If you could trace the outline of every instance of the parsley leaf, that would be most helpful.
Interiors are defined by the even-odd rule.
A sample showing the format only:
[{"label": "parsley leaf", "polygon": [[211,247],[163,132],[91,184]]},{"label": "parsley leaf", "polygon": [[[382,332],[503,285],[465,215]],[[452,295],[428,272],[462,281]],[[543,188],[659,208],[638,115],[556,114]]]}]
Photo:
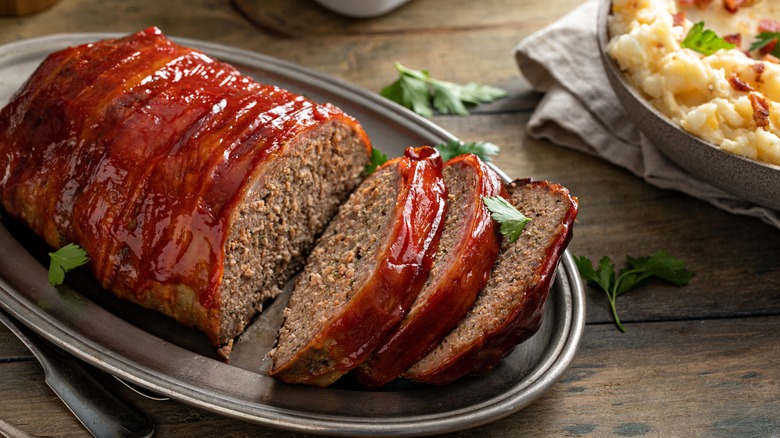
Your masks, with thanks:
[{"label": "parsley leaf", "polygon": [[637,258],[627,257],[627,267],[621,270],[616,277],[615,266],[611,259],[607,256],[602,257],[599,262],[598,269],[594,269],[591,260],[584,256],[575,256],[574,260],[582,277],[590,283],[598,286],[606,293],[615,323],[622,332],[626,332],[619,319],[616,307],[616,300],[619,295],[633,289],[652,277],[660,278],[679,286],[685,285],[693,278],[695,274],[686,270],[683,261],[670,255],[665,251],[660,251],[649,257],[641,257]]},{"label": "parsley leaf", "polygon": [[48,273],[48,280],[51,285],[56,287],[63,283],[64,279],[66,273],[88,262],[89,258],[84,250],[76,244],[71,243],[62,247],[53,253],[49,252],[50,262]]},{"label": "parsley leaf", "polygon": [[364,172],[367,176],[375,172],[378,167],[385,163],[388,159],[387,155],[380,150],[376,148],[372,148],[369,164],[365,165]]},{"label": "parsley leaf", "polygon": [[496,197],[482,197],[483,202],[491,213],[492,218],[501,224],[500,231],[505,237],[509,238],[510,242],[515,242],[519,237],[526,225],[531,219],[519,212],[515,207],[502,197],[494,196]]},{"label": "parsley leaf", "polygon": [[721,49],[729,49],[736,48],[734,44],[729,43],[725,40],[719,37],[713,30],[704,30],[704,22],[700,21],[693,25],[686,36],[681,43],[681,47],[688,48],[706,55],[710,55]]},{"label": "parsley leaf", "polygon": [[449,142],[435,146],[441,155],[443,161],[445,162],[457,156],[471,153],[476,155],[482,160],[487,162],[492,161],[491,155],[495,155],[499,152],[500,148],[495,144],[483,141],[465,143],[458,140],[451,140]]},{"label": "parsley leaf", "polygon": [[427,70],[416,70],[405,67],[396,61],[395,67],[399,74],[399,79],[382,89],[380,94],[385,97],[404,106],[425,117],[432,117],[434,108],[440,113],[444,114],[465,115],[469,114],[467,106],[491,102],[507,96],[506,91],[496,87],[471,82],[464,85],[457,84],[432,78]]},{"label": "parsley leaf", "polygon": [[771,54],[777,57],[780,57],[780,44],[776,43],[780,40],[780,32],[762,32],[756,36],[756,40],[752,43],[750,47],[750,51],[758,50],[774,42],[776,42],[774,47]]},{"label": "parsley leaf", "polygon": [[504,90],[496,87],[484,85],[472,82],[461,85],[459,91],[460,99],[467,104],[476,105],[482,103],[489,103],[505,97],[509,94]]},{"label": "parsley leaf", "polygon": [[459,86],[453,83],[445,82],[431,82],[432,99],[433,105],[439,113],[445,114],[468,115],[469,113],[465,105],[461,99]]}]

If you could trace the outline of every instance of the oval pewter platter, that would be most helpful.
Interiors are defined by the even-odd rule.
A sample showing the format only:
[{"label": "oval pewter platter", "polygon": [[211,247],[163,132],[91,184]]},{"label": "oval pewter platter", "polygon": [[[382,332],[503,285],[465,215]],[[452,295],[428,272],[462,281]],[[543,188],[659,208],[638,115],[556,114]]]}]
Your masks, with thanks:
[{"label": "oval pewter platter", "polygon": [[[430,387],[397,381],[378,391],[358,390],[346,380],[326,389],[287,385],[268,378],[266,358],[281,322],[286,293],[274,301],[234,344],[230,365],[220,362],[205,336],[185,328],[159,314],[116,299],[98,285],[83,267],[69,274],[67,284],[55,289],[47,283],[47,247],[34,235],[8,218],[1,218],[0,233],[0,306],[39,334],[84,361],[133,384],[211,412],[275,428],[308,433],[348,436],[379,435],[412,436],[456,431],[478,426],[517,412],[534,401],[555,384],[572,361],[584,328],[585,310],[583,285],[569,252],[564,254],[546,304],[542,328],[485,376],[465,379],[444,387]],[[254,53],[205,42],[173,38],[178,42],[230,63],[260,82],[272,83],[322,102],[332,102],[362,122],[374,144],[390,156],[399,155],[407,145],[437,144],[453,139],[452,135],[423,118],[375,94],[284,61]],[[0,105],[4,105],[49,52],[118,34],[63,34],[14,42],[0,47]]]}]

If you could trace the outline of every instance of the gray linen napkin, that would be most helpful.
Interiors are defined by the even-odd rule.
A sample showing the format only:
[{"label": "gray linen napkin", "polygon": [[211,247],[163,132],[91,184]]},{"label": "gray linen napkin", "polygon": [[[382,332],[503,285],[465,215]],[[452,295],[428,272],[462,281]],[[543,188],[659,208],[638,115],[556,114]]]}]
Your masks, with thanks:
[{"label": "gray linen napkin", "polygon": [[673,189],[708,202],[717,207],[733,213],[757,217],[780,229],[780,212],[743,201],[693,177],[668,159],[629,121],[610,85],[600,59],[596,30],[598,1],[589,1],[554,23],[521,41],[515,49],[515,56],[521,72],[535,89],[545,94],[526,127],[529,135],[600,157],[614,164],[626,168],[652,185],[665,189]]}]

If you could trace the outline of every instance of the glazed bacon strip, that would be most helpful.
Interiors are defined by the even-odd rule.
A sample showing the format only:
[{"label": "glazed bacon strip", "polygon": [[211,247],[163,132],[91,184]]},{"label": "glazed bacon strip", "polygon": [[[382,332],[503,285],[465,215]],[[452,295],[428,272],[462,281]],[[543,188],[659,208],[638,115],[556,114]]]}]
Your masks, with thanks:
[{"label": "glazed bacon strip", "polygon": [[[283,186],[287,174],[269,172],[282,158],[296,163],[309,145],[348,143],[310,140],[342,128],[360,135],[367,160],[371,145],[357,122],[331,105],[322,105],[274,86],[256,83],[236,68],[167,39],[159,29],[152,27],[123,37],[69,47],[49,55],[0,113],[0,192],[4,216],[17,218],[55,249],[71,242],[81,245],[90,257],[90,266],[98,282],[115,295],[163,313],[204,332],[216,347],[230,342],[258,310],[254,303],[277,291],[271,282],[286,283],[285,270],[297,269],[304,255],[276,262],[279,251],[277,243],[244,244],[232,227],[243,219],[258,218],[261,211],[252,198],[270,187]],[[363,164],[355,162],[349,170],[345,153],[341,175],[324,173],[322,185],[311,190],[321,195],[323,209],[333,210],[357,183]],[[289,223],[286,218],[299,217],[311,228],[320,213],[297,206],[275,216],[280,219],[261,223]],[[229,255],[235,260],[250,259],[259,266],[275,265],[273,272],[246,279],[238,263],[229,264]],[[288,253],[307,250],[318,232],[309,229],[310,237],[299,232]],[[241,243],[243,251],[229,249],[233,242]],[[327,160],[311,161],[326,170]],[[243,298],[227,299],[233,293]]]},{"label": "glazed bacon strip", "polygon": [[448,161],[443,172],[448,191],[448,208],[439,248],[434,258],[434,264],[427,282],[401,323],[365,363],[355,370],[355,376],[360,384],[369,387],[381,387],[399,376],[438,345],[442,338],[461,321],[488,280],[501,246],[499,227],[483,203],[483,197],[499,196],[509,198],[501,178],[474,154],[459,156]]},{"label": "glazed bacon strip", "polygon": [[509,202],[532,219],[516,242],[504,241],[490,278],[464,319],[438,344],[437,348],[404,373],[404,377],[413,381],[439,385],[448,384],[463,376],[481,374],[491,369],[519,344],[537,333],[541,325],[545,302],[559,261],[572,236],[572,228],[578,212],[578,201],[562,186],[544,181],[520,179],[508,184]]},{"label": "glazed bacon strip", "polygon": [[[446,212],[447,189],[443,180],[441,156],[436,149],[426,146],[406,149],[403,156],[388,161],[362,183],[340,210],[321,238],[297,281],[285,313],[286,321],[279,333],[277,346],[272,355],[273,362],[269,375],[287,383],[328,386],[350,370],[362,364],[401,321],[426,281],[441,234]],[[380,209],[384,202],[374,202],[377,193],[388,189],[389,180],[396,188],[392,201],[395,210],[386,213],[392,220],[378,227],[382,235],[376,247],[357,247],[342,244],[361,218],[361,213],[371,208]],[[345,265],[332,269],[332,255],[350,264],[356,257],[358,261],[350,269]],[[339,298],[332,290],[345,287],[354,289],[347,295]],[[303,331],[300,321],[309,320],[315,321]],[[391,173],[398,176],[394,179],[379,179]]]}]

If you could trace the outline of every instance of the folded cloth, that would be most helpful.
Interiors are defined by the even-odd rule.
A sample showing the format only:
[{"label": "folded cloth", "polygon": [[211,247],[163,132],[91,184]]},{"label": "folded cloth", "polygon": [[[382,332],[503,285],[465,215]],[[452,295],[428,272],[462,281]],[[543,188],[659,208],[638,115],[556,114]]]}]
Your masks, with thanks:
[{"label": "folded cloth", "polygon": [[692,176],[663,155],[628,119],[606,76],[600,57],[596,30],[598,1],[591,0],[549,26],[521,41],[515,49],[515,56],[521,72],[534,88],[546,94],[532,115],[527,126],[528,135],[597,156],[629,170],[650,184],[665,189],[673,189],[705,201],[719,208],[733,213],[757,217],[780,229],[780,212],[759,206],[742,200]]}]

